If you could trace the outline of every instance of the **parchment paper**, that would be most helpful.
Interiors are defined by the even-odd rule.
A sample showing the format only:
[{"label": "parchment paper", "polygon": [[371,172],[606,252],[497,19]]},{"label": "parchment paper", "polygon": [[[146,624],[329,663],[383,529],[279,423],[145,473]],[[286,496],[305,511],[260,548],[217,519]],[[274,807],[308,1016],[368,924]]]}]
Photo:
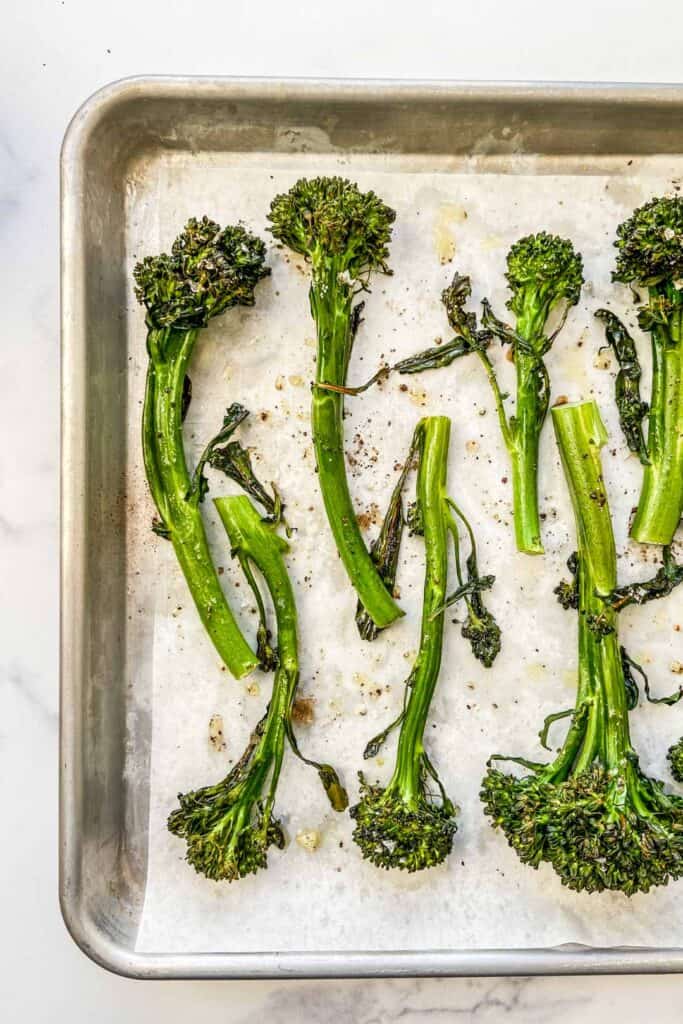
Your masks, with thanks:
[{"label": "parchment paper", "polygon": [[[442,671],[428,729],[429,750],[449,793],[461,808],[454,851],[445,866],[414,876],[383,872],[364,862],[351,839],[352,821],[331,811],[314,772],[288,756],[275,807],[291,841],[283,852],[271,850],[268,871],[231,885],[207,881],[184,862],[185,845],[164,827],[178,792],[217,781],[240,754],[268,699],[271,677],[257,672],[248,681],[232,681],[203,632],[170,546],[148,531],[153,510],[141,472],[138,414],[145,368],[143,319],[130,290],[130,521],[131,655],[152,671],[151,793],[146,897],[137,948],[144,951],[351,950],[532,947],[569,943],[670,946],[683,943],[683,891],[673,886],[629,900],[619,894],[578,895],[563,889],[551,869],[524,867],[483,816],[477,793],[487,757],[495,751],[542,758],[536,735],[547,712],[572,706],[576,665],[576,621],[551,595],[574,544],[572,516],[549,420],[543,433],[540,487],[546,557],[534,558],[515,553],[512,534],[510,474],[488,384],[476,356],[421,377],[399,378],[347,403],[346,445],[356,509],[371,521],[384,509],[417,419],[424,414],[447,413],[453,420],[449,473],[450,491],[470,516],[479,539],[481,570],[498,576],[489,600],[503,630],[503,651],[490,672],[476,663],[456,624],[447,628]],[[597,398],[611,435],[604,463],[624,581],[652,574],[656,556],[627,542],[627,518],[639,492],[640,468],[621,438],[612,397],[615,366],[595,357],[604,338],[592,311],[607,303],[634,328],[648,367],[646,339],[637,331],[630,293],[610,282],[614,228],[640,201],[671,188],[681,166],[663,160],[482,158],[477,161],[304,155],[166,155],[131,178],[128,202],[129,270],[136,257],[167,247],[188,216],[207,213],[223,224],[240,219],[263,234],[269,200],[303,174],[341,173],[378,192],[398,213],[390,257],[395,276],[374,278],[351,364],[350,383],[363,381],[383,359],[393,360],[450,337],[440,295],[456,268],[472,275],[476,303],[486,294],[505,318],[505,253],[514,239],[541,228],[569,236],[584,255],[587,285],[547,360],[555,398]],[[191,368],[194,397],[186,425],[187,449],[192,460],[218,426],[225,407],[238,399],[254,413],[240,437],[258,453],[257,468],[283,492],[295,532],[288,563],[296,587],[301,623],[301,695],[315,699],[315,722],[298,729],[303,750],[337,765],[355,802],[357,769],[384,780],[392,770],[393,743],[373,762],[362,763],[364,743],[396,715],[418,639],[423,566],[421,541],[407,540],[398,578],[405,617],[371,646],[360,642],[354,624],[355,601],[326,526],[314,471],[308,414],[315,350],[307,299],[308,276],[301,261],[271,244],[272,277],[258,287],[255,309],[230,311],[201,336]],[[669,668],[681,654],[682,592],[662,603],[622,614],[622,636],[633,657],[648,667],[655,691],[671,691],[680,679]],[[682,709],[643,706],[631,714],[634,736],[645,769],[666,779],[665,749],[683,730]],[[232,562],[209,499],[204,507],[229,599],[247,630],[254,628],[253,602]],[[208,742],[209,718],[222,714],[228,750],[217,753]],[[322,845],[311,853],[294,841],[298,831],[318,829]],[[513,368],[497,345],[492,352],[503,381],[512,382]],[[231,492],[232,485],[212,473],[211,496]]]}]

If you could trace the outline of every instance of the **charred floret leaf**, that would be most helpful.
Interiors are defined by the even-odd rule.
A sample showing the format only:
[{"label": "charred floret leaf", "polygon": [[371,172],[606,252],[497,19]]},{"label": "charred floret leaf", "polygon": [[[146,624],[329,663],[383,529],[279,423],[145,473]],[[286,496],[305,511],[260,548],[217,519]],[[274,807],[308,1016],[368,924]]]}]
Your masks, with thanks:
[{"label": "charred floret leaf", "polygon": [[469,277],[456,273],[450,286],[442,291],[442,301],[445,307],[450,327],[455,333],[455,337],[445,344],[436,345],[397,362],[392,369],[403,375],[417,373],[428,370],[446,367],[459,358],[475,352],[484,353],[491,343],[492,333],[487,329],[478,329],[476,313],[464,309],[471,295],[471,283]]},{"label": "charred floret leaf", "polygon": [[626,695],[626,704],[629,711],[634,709],[638,706],[640,694],[638,683],[635,677],[635,673],[642,672],[642,668],[632,661],[625,648],[621,646],[621,654]]},{"label": "charred floret leaf", "polygon": [[683,783],[683,738],[681,738],[668,749],[667,755],[667,759],[669,763],[671,775],[678,783]]},{"label": "charred floret leaf", "polygon": [[205,326],[212,317],[235,305],[250,306],[254,304],[255,286],[271,272],[265,265],[265,243],[240,225],[223,228],[205,216],[199,220],[192,218],[173,244],[171,253],[145,258],[134,268],[136,296],[146,309],[149,325],[157,328],[172,327],[183,329]]},{"label": "charred floret leaf", "polygon": [[151,528],[153,533],[160,538],[168,540],[171,538],[171,532],[164,522],[158,517],[153,518]]},{"label": "charred floret leaf", "polygon": [[222,472],[240,486],[244,492],[256,500],[266,512],[266,521],[274,525],[284,522],[288,537],[291,532],[284,518],[284,503],[275,485],[271,484],[272,494],[268,492],[254,472],[250,452],[238,441],[229,441],[237,427],[241,425],[249,415],[249,411],[238,403],[232,403],[226,412],[221,429],[209,442],[203,451],[193,475],[191,493],[195,495],[198,501],[202,501],[209,489],[204,473],[206,464]]},{"label": "charred floret leaf", "polygon": [[257,629],[257,640],[256,651],[260,669],[266,672],[273,671],[278,667],[279,659],[277,648],[273,645],[271,632],[267,627],[264,621],[260,620]]},{"label": "charred floret leaf", "polygon": [[279,492],[274,487],[271,495],[256,476],[252,465],[250,453],[239,441],[232,441],[224,447],[213,449],[208,460],[212,468],[219,470],[237,483],[243,490],[257,501],[265,510],[271,522],[281,522],[284,508]]},{"label": "charred floret leaf", "polygon": [[630,711],[637,705],[639,698],[639,687],[636,679],[636,675],[640,677],[643,684],[646,698],[649,703],[673,706],[683,699],[683,685],[671,694],[659,697],[652,696],[648,677],[642,666],[635,661],[622,645],[620,650],[627,696],[627,704]]},{"label": "charred floret leaf", "polygon": [[444,306],[449,324],[456,334],[461,334],[470,340],[477,329],[476,313],[468,312],[465,308],[471,297],[472,290],[470,277],[456,272],[449,286],[442,291],[441,299]]},{"label": "charred floret leaf", "polygon": [[[395,585],[404,524],[402,489],[405,477],[403,473],[401,479],[394,492],[377,538],[373,542],[370,548],[370,554],[388,591],[393,594]],[[356,624],[361,638],[367,641],[374,641],[381,631],[375,624],[362,603],[358,601],[356,611]]]},{"label": "charred floret leaf", "polygon": [[[409,473],[415,468],[418,442],[414,436],[398,479],[391,496],[387,511],[382,522],[379,535],[370,547],[370,554],[389,593],[393,594],[395,585],[404,526],[403,494]],[[360,637],[370,642],[375,640],[381,631],[375,624],[360,600],[356,610],[356,622]]]},{"label": "charred floret leaf", "polygon": [[615,398],[622,430],[629,449],[638,455],[643,465],[649,462],[642,424],[649,408],[648,403],[643,401],[640,394],[640,381],[642,372],[634,340],[618,317],[607,309],[596,310],[595,316],[604,322],[606,338],[616,357],[619,367],[615,382]]},{"label": "charred floret leaf", "polygon": [[[446,598],[444,608],[450,607],[462,600],[466,604],[467,613],[460,634],[469,641],[473,654],[485,667],[490,668],[501,649],[501,631],[493,615],[484,603],[483,594],[493,586],[496,577],[490,574],[482,576],[479,571],[476,539],[471,525],[461,509],[451,499],[447,499],[447,527],[453,543],[458,583],[456,590]],[[470,547],[463,573],[459,522],[464,526]]]},{"label": "charred floret leaf", "polygon": [[606,637],[615,633],[615,626],[606,611],[601,611],[597,613],[586,613],[585,618],[588,629],[599,639]]},{"label": "charred floret leaf", "polygon": [[363,773],[359,773],[361,788],[360,801],[349,811],[355,823],[353,838],[362,850],[363,856],[377,866],[386,869],[394,868],[413,872],[436,866],[449,857],[457,827],[454,806],[448,801],[438,804],[424,797],[415,798],[414,804],[407,804],[400,794],[366,782]]},{"label": "charred floret leaf", "polygon": [[579,596],[578,585],[578,556],[577,552],[573,552],[567,561],[567,567],[571,574],[571,581],[562,580],[554,590],[559,602],[565,610],[574,609],[578,609]]},{"label": "charred floret leaf", "polygon": [[186,418],[192,399],[192,387],[191,378],[187,375],[184,376],[183,383],[181,405],[181,421],[184,422]]},{"label": "charred floret leaf", "polygon": [[406,520],[409,530],[410,536],[424,536],[424,523],[421,509],[418,502],[410,502],[407,509]]},{"label": "charred floret leaf", "polygon": [[285,730],[292,752],[301,762],[315,769],[332,808],[339,813],[348,808],[348,797],[347,792],[340,779],[336,770],[330,764],[316,761],[306,756],[301,752],[295,733],[291,713],[285,722]]},{"label": "charred floret leaf", "polygon": [[409,688],[414,685],[415,677],[415,669],[413,669],[410,674],[405,683],[404,700],[404,706],[398,716],[387,726],[379,733],[369,740],[364,750],[363,755],[364,760],[368,760],[377,756],[391,733],[401,726],[405,718],[407,699]]},{"label": "charred floret leaf", "polygon": [[441,299],[446,311],[447,318],[450,326],[456,334],[456,341],[460,340],[463,344],[469,346],[468,351],[484,350],[491,344],[492,334],[488,329],[479,329],[477,325],[477,318],[475,313],[465,308],[470,299],[472,290],[470,277],[456,272],[450,285],[442,293]]},{"label": "charred floret leaf", "polygon": [[492,613],[485,608],[481,601],[481,588],[474,592],[468,604],[468,614],[461,630],[462,636],[469,641],[473,654],[485,667],[490,668],[501,649],[501,631]]},{"label": "charred floret leaf", "polygon": [[249,416],[249,411],[239,403],[232,403],[226,411],[220,430],[208,443],[198,461],[192,477],[192,483],[188,497],[194,497],[196,501],[202,502],[209,490],[208,482],[205,476],[205,467],[210,461],[215,448],[229,439],[235,431]]},{"label": "charred floret leaf", "polygon": [[457,359],[467,355],[476,350],[468,339],[458,337],[445,344],[428,348],[395,363],[391,369],[402,375],[416,374],[428,370],[444,368],[448,366]]},{"label": "charred floret leaf", "polygon": [[[640,605],[669,596],[683,581],[683,566],[677,562],[670,547],[664,547],[662,555],[663,560],[662,565],[651,579],[617,587],[607,595],[602,597],[603,602],[614,611],[619,612],[631,605]],[[554,591],[560,604],[566,609],[577,609],[579,602],[579,587],[578,578],[579,568],[578,555],[574,551],[567,561],[567,566],[572,576],[571,581],[561,581]],[[591,620],[599,632],[602,624],[602,617],[593,615]]]},{"label": "charred floret leaf", "polygon": [[677,564],[670,546],[665,546],[662,553],[663,559],[662,565],[651,579],[622,586],[613,590],[608,599],[614,610],[619,611],[633,604],[640,605],[669,596],[677,586],[683,582],[683,564]]},{"label": "charred floret leaf", "polygon": [[470,555],[466,561],[467,571],[467,578],[446,600],[445,607],[450,607],[463,599],[466,605],[467,613],[461,629],[461,635],[470,642],[472,653],[485,667],[490,668],[501,649],[501,631],[492,613],[485,607],[481,594],[490,589],[495,582],[496,577],[492,575],[479,576],[476,558]]},{"label": "charred floret leaf", "polygon": [[338,176],[299,180],[287,193],[280,194],[273,199],[268,217],[274,237],[296,252],[311,259],[318,250],[340,259],[339,270],[348,272],[352,280],[364,281],[372,270],[388,271],[389,243],[396,214],[372,191],[362,192],[356,184]]}]

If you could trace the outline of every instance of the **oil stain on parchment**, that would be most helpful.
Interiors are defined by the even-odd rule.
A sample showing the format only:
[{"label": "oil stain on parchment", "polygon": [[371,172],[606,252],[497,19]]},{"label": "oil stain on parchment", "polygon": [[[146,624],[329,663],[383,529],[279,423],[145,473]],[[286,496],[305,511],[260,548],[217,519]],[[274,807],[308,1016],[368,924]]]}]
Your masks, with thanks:
[{"label": "oil stain on parchment", "polygon": [[454,203],[442,203],[436,213],[433,229],[434,246],[441,265],[451,263],[456,253],[456,240],[455,233],[456,227],[467,219],[467,213],[462,205]]}]

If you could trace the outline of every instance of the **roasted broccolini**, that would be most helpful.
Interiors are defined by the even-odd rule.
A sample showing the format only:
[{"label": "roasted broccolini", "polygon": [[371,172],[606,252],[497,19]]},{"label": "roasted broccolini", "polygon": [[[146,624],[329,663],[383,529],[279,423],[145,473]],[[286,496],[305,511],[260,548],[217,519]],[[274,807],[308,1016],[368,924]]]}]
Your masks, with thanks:
[{"label": "roasted broccolini", "polygon": [[362,539],[348,487],[344,453],[344,399],[343,390],[363,304],[355,301],[367,289],[372,272],[388,273],[388,249],[395,213],[372,192],[362,193],[356,185],[338,176],[299,180],[289,192],[274,197],[269,216],[274,237],[305,258],[311,264],[310,307],[317,331],[317,361],[311,413],[312,431],[319,483],[329,524],[342,562],[362,604],[375,626],[383,629],[402,614]]},{"label": "roasted broccolini", "polygon": [[[209,320],[235,305],[253,306],[255,286],[267,275],[264,243],[240,226],[221,228],[207,217],[190,220],[173,244],[171,253],[143,259],[135,268],[136,296],[146,309],[148,368],[143,412],[142,439],[145,470],[159,518],[153,526],[157,533],[171,541],[201,619],[220,656],[234,677],[244,677],[260,663],[241,633],[222,590],[210,553],[200,508],[206,489],[202,468],[191,477],[186,464],[182,425],[190,397],[188,366],[201,329],[207,325]],[[229,412],[219,439],[227,439],[237,424]]]},{"label": "roasted broccolini", "polygon": [[294,595],[283,557],[289,545],[275,531],[277,526],[260,518],[248,497],[217,498],[214,502],[228,535],[233,553],[238,559],[260,607],[264,605],[251,568],[256,568],[265,582],[274,609],[277,631],[273,688],[267,711],[255,729],[242,757],[220,783],[178,796],[179,806],[168,818],[168,830],[187,841],[187,859],[198,872],[211,879],[233,881],[267,867],[267,850],[273,845],[281,849],[285,844],[284,832],[273,812],[278,783],[287,743],[294,753],[316,769],[333,808],[341,812],[347,805],[346,794],[333,767],[301,757],[293,729],[292,710],[299,679],[297,616]]},{"label": "roasted broccolini", "polygon": [[[447,464],[451,423],[447,417],[428,417],[419,422],[407,466],[418,463],[417,500],[409,519],[413,531],[425,539],[425,575],[419,652],[406,684],[403,710],[397,719],[366,746],[365,758],[374,757],[392,730],[400,727],[394,772],[386,788],[368,783],[361,772],[361,799],[350,811],[355,823],[353,835],[365,858],[380,867],[416,871],[442,863],[450,852],[457,827],[455,810],[424,747],[424,735],[429,709],[439,677],[446,606],[462,597],[474,603],[468,615],[469,630],[462,631],[471,641],[475,655],[489,665],[500,647],[500,630],[481,600],[481,591],[492,585],[493,577],[480,578],[476,566],[476,550],[472,548],[472,561],[468,560],[468,590],[464,593],[459,555],[459,534],[456,517],[463,518],[447,494]],[[449,536],[455,544],[461,592],[448,597],[447,585]]]},{"label": "roasted broccolini", "polygon": [[586,891],[619,890],[629,896],[683,875],[683,798],[665,793],[662,782],[644,775],[630,737],[628,708],[632,705],[618,634],[618,616],[612,597],[616,590],[616,553],[599,452],[608,437],[594,401],[552,408],[554,427],[575,514],[578,549],[576,558],[579,662],[577,696],[566,738],[556,758],[549,765],[518,758],[491,758],[516,762],[530,772],[521,779],[491,766],[483,781],[481,798],[494,827],[502,830],[522,861],[536,868],[544,861],[550,863],[566,887]]},{"label": "roasted broccolini", "polygon": [[[455,338],[446,345],[425,351],[398,363],[394,368],[404,374],[447,365],[462,356],[476,351],[483,364],[492,388],[501,430],[511,461],[515,537],[518,550],[531,554],[543,554],[538,499],[538,472],[540,435],[549,408],[550,382],[544,359],[565,322],[570,307],[578,302],[583,282],[582,259],[569,240],[542,232],[521,239],[512,246],[507,257],[507,280],[512,294],[506,305],[515,317],[515,327],[508,325],[496,317],[488,301],[484,299],[480,330],[475,314],[464,310],[471,293],[470,279],[457,273],[442,297]],[[514,416],[505,412],[505,399],[487,351],[493,336],[510,345],[516,372],[516,402]],[[548,320],[555,311],[560,311],[559,324],[548,334]]]}]

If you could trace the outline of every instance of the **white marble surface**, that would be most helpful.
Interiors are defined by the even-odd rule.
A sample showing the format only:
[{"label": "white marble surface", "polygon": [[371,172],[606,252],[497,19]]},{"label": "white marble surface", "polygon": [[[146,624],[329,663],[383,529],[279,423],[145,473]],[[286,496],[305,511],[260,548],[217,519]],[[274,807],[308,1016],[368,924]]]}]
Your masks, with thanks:
[{"label": "white marble surface", "polygon": [[136,983],[112,977],[88,962],[74,947],[61,924],[57,900],[57,697],[58,149],[67,120],[82,99],[108,80],[137,73],[173,73],[428,77],[436,78],[682,81],[683,8],[677,0],[662,0],[654,6],[641,0],[577,0],[562,10],[539,0],[458,2],[390,3],[260,0],[122,0],[109,6],[77,0],[22,0],[4,5],[0,71],[0,254],[3,330],[0,345],[0,545],[0,771],[4,809],[0,865],[3,924],[0,941],[0,1014],[8,1024],[98,1020],[102,1024],[209,1019],[243,1024],[262,1019],[285,1024],[305,1018],[311,1024],[328,1020],[358,1024],[456,1020],[595,1024],[603,1019],[672,1024],[683,1015],[683,977],[286,983]]}]

